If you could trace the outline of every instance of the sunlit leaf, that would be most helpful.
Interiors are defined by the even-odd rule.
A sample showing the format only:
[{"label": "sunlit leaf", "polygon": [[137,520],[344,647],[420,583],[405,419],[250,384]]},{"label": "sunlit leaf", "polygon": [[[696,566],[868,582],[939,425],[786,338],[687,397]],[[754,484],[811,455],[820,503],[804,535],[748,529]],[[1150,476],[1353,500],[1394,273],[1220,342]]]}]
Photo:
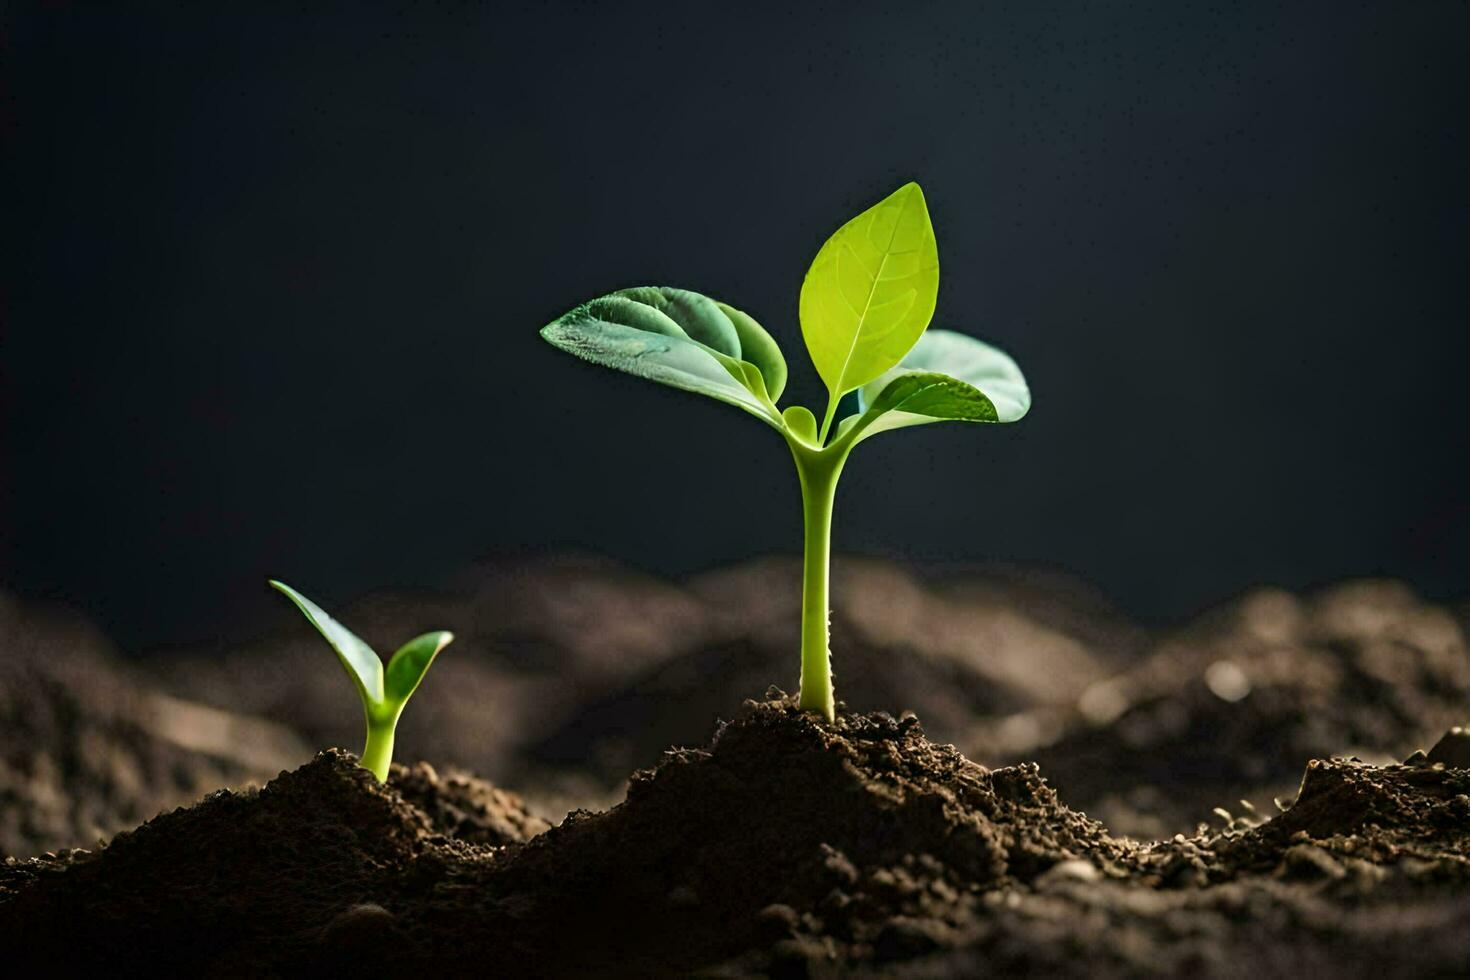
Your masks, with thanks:
[{"label": "sunlit leaf", "polygon": [[806,344],[816,369],[834,397],[864,385],[899,363],[927,327],[935,309],[939,278],[936,242],[921,189],[911,182],[840,227],[821,248],[807,273],[800,295],[800,321]]}]

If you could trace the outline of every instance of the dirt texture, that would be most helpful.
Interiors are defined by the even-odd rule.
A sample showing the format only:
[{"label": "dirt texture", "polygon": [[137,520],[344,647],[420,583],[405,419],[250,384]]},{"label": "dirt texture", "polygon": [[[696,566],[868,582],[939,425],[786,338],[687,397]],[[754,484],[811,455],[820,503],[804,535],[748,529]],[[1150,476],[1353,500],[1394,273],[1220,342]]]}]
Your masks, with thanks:
[{"label": "dirt texture", "polygon": [[[215,792],[193,807],[176,810],[117,836],[96,852],[68,850],[51,859],[7,862],[0,883],[0,934],[13,941],[12,950],[35,950],[34,964],[53,970],[100,968],[125,948],[141,973],[185,968],[228,975],[261,969],[289,975],[344,965],[363,956],[393,964],[405,950],[418,955],[413,933],[425,923],[412,924],[383,907],[408,910],[427,899],[424,889],[443,884],[491,860],[501,848],[547,828],[512,794],[464,776],[441,777],[428,765],[394,766],[389,785],[381,785],[347,753],[334,749],[255,790]],[[45,942],[69,937],[66,950]]]},{"label": "dirt texture", "polygon": [[[883,975],[888,976],[1306,976],[1457,975],[1470,959],[1470,772],[1427,761],[1383,768],[1341,759],[1309,765],[1298,802],[1274,819],[1235,821],[1224,830],[1145,845],[1122,839],[1062,803],[1033,764],[989,770],[926,738],[915,717],[844,713],[828,725],[773,692],[770,701],[748,703],[702,748],[671,751],[656,768],[634,774],[626,801],[606,813],[580,812],[524,843],[470,841],[411,801],[438,798],[431,770],[401,768],[381,787],[345,753],[331,752],[253,792],[220,793],[119,836],[102,849],[0,867],[0,938],[20,968],[118,970],[118,951],[128,951],[122,972],[299,975],[370,967],[375,974],[430,967],[452,975],[621,976]],[[497,822],[530,829],[523,816]]]},{"label": "dirt texture", "polygon": [[75,845],[90,845],[175,806],[188,803],[215,789],[261,781],[311,755],[291,730],[265,720],[165,695],[120,659],[101,633],[69,613],[0,596],[0,853],[24,857]]},{"label": "dirt texture", "polygon": [[1034,708],[1009,716],[978,719],[966,751],[986,760],[1036,759],[1065,798],[1122,832],[1148,838],[1189,830],[1219,807],[1233,814],[1245,813],[1242,798],[1260,812],[1275,813],[1274,797],[1291,798],[1304,760],[1345,754],[1384,764],[1431,747],[1448,728],[1470,721],[1470,656],[1462,626],[1448,610],[1421,600],[1399,582],[1362,581],[1342,584],[1303,598],[1278,590],[1258,590],[1166,636],[1136,665],[1090,686],[1065,708]]},{"label": "dirt texture", "polygon": [[419,762],[408,767],[398,764],[391,766],[390,785],[406,801],[423,813],[431,826],[441,834],[469,843],[497,846],[523,842],[549,829],[551,823],[534,813],[518,795],[456,768],[450,768],[442,775],[427,762]]},{"label": "dirt texture", "polygon": [[[1470,657],[1465,638],[1466,607],[1427,603],[1396,582],[1349,582],[1300,597],[1277,589],[1258,589],[1177,629],[1147,630],[1120,617],[1095,591],[1065,577],[1018,570],[910,570],[882,560],[844,557],[834,562],[832,636],[838,693],[855,709],[915,710],[931,735],[990,767],[1036,760],[1072,806],[1104,821],[1116,833],[1154,840],[1226,820],[1215,812],[1271,814],[1295,792],[1305,760],[1345,754],[1387,764],[1429,747],[1450,726],[1470,722]],[[434,668],[398,727],[399,751],[515,786],[540,814],[556,818],[574,808],[606,809],[624,797],[630,772],[653,763],[670,746],[696,744],[745,698],[758,697],[772,681],[795,686],[801,564],[791,558],[764,558],[670,583],[599,558],[565,555],[479,564],[434,591],[377,593],[332,609],[382,651],[429,628],[450,627],[459,637]],[[140,660],[125,681],[140,697],[115,699],[115,657],[48,688],[0,668],[0,685],[28,704],[38,689],[54,691],[56,717],[117,718],[121,728],[163,731],[195,758],[265,743],[259,738],[219,738],[244,711],[296,732],[294,753],[185,781],[181,797],[167,778],[115,776],[90,789],[85,765],[13,761],[6,799],[12,825],[52,828],[8,837],[15,854],[82,845],[208,790],[296,765],[313,745],[361,745],[360,709],[325,643],[283,602],[278,627],[256,640]],[[16,723],[9,753],[66,754],[49,727],[72,722],[33,720]],[[131,735],[84,739],[86,755],[115,754]],[[86,816],[114,791],[132,797],[113,819]],[[46,647],[58,664],[73,656],[59,639]],[[199,745],[190,742],[196,729],[216,732]]]}]

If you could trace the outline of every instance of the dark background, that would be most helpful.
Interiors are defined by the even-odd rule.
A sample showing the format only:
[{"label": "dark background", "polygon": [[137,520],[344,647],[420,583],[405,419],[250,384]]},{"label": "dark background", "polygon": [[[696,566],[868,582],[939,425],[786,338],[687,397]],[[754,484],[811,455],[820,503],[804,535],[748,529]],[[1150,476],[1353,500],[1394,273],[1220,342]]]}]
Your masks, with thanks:
[{"label": "dark background", "polygon": [[623,285],[666,282],[712,293],[753,312],[783,343],[801,402],[820,402],[794,317],[801,275],[828,232],[907,178],[923,183],[938,232],[943,277],[936,323],[978,334],[1012,351],[1034,386],[1034,412],[1018,427],[933,426],[874,439],[853,458],[840,491],[835,545],[925,563],[1004,561],[1061,568],[1086,577],[1139,616],[1180,616],[1259,581],[1296,587],[1358,573],[1404,576],[1435,597],[1470,594],[1464,398],[1470,4],[1455,2],[1204,5],[1171,2],[1126,4],[940,3],[801,5],[797,13],[740,4],[413,6],[223,11],[181,7],[10,6],[4,15],[4,585],[81,605],[130,648],[230,634],[283,611],[262,580],[278,574],[326,602],[379,586],[430,583],[479,556],[581,546],[669,575],[800,544],[798,496],[787,450],[766,427],[728,407],[580,364],[540,342],[536,328],[577,302]]}]

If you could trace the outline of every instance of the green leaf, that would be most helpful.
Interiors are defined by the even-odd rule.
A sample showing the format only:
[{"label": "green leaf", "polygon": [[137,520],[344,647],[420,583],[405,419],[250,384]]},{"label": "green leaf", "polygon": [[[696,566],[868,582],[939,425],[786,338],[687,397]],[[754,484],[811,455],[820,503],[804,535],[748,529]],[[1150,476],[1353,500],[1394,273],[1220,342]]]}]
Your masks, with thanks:
[{"label": "green leaf", "polygon": [[719,309],[726,314],[735,328],[740,342],[741,358],[757,368],[762,376],[769,399],[773,402],[778,401],[784,390],[788,374],[788,369],[778,345],[766,330],[749,315],[726,304],[717,302]]},{"label": "green leaf", "polygon": [[793,405],[786,408],[783,413],[783,418],[789,432],[803,442],[814,447],[819,447],[817,424],[815,417],[811,411],[803,406]]},{"label": "green leaf", "polygon": [[454,639],[452,633],[445,631],[436,631],[419,636],[406,643],[394,653],[388,664],[386,672],[386,701],[401,706],[414,692],[437,655]]},{"label": "green leaf", "polygon": [[270,579],[269,584],[290,598],[335,650],[341,663],[356,686],[365,703],[378,704],[384,700],[384,673],[381,659],[371,647],[344,627],[313,602],[280,581]]},{"label": "green leaf", "polygon": [[659,287],[645,286],[619,290],[611,295],[632,300],[662,313],[679,327],[682,334],[718,352],[737,358],[742,355],[738,332],[714,300],[694,292],[673,287]]},{"label": "green leaf", "polygon": [[839,429],[839,435],[856,425],[863,426],[861,438],[886,430],[944,420],[983,422],[1016,422],[1028,412],[1032,398],[1020,369],[1006,353],[964,334],[938,329],[928,331],[898,366],[863,387],[858,394],[862,415],[848,418]]},{"label": "green leaf", "polygon": [[[738,312],[739,326],[726,310],[731,309],[697,293],[666,287],[640,287],[621,291],[583,304],[543,328],[540,335],[553,345],[589,361],[735,405],[779,428],[780,418],[772,403],[772,388],[779,394],[785,383],[785,365],[774,343],[752,318]],[[753,362],[745,356],[744,337],[749,337]]]},{"label": "green leaf", "polygon": [[916,183],[909,183],[838,229],[821,248],[808,271],[801,290],[799,311],[804,338],[814,365],[834,399],[873,380],[900,362],[927,327],[935,309],[939,278],[937,246],[922,192]]}]

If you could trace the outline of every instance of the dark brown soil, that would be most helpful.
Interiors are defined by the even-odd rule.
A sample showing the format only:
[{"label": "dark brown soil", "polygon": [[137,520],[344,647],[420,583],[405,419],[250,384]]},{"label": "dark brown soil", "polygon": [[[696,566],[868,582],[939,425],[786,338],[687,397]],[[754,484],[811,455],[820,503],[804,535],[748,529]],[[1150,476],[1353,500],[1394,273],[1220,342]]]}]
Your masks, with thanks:
[{"label": "dark brown soil", "polygon": [[0,595],[0,854],[26,856],[97,841],[223,786],[239,786],[268,777],[309,757],[309,752],[290,730],[267,721],[161,694],[117,657],[110,645],[93,627],[62,611],[34,606]]},{"label": "dark brown soil", "polygon": [[442,775],[428,763],[419,762],[407,767],[394,763],[389,782],[403,799],[423,813],[432,827],[439,833],[468,843],[497,846],[523,842],[549,829],[551,825],[542,817],[532,812],[518,795],[496,786],[462,770],[450,768]]},{"label": "dark brown soil", "polygon": [[1219,807],[1239,816],[1243,798],[1263,813],[1274,813],[1273,796],[1292,797],[1303,760],[1350,754],[1378,763],[1397,761],[1432,745],[1448,727],[1470,721],[1470,656],[1461,626],[1446,609],[1424,602],[1399,583],[1363,581],[1339,585],[1303,599],[1278,590],[1260,590],[1162,639],[1137,665],[1090,687],[1067,710],[1033,709],[1009,717],[981,720],[969,749],[981,759],[1036,759],[1066,798],[1120,832],[1151,838],[1189,830]]},{"label": "dark brown soil", "polygon": [[384,909],[407,909],[428,900],[423,890],[492,860],[498,849],[548,827],[529,813],[517,796],[460,774],[441,777],[428,765],[394,766],[389,786],[381,785],[348,754],[335,749],[255,790],[215,792],[191,808],[177,810],[117,836],[96,852],[66,851],[56,858],[8,863],[0,877],[0,927],[50,971],[106,965],[124,948],[141,973],[186,967],[211,973],[295,972],[342,963],[361,955],[395,957],[419,948],[399,933],[424,928]]},{"label": "dark brown soil", "polygon": [[[1070,705],[1088,685],[1107,677],[1142,645],[1143,633],[1074,581],[1017,572],[970,573],[927,582],[887,561],[846,557],[834,563],[832,638],[839,691],[848,704],[859,710],[893,707],[920,713],[931,735],[964,745],[978,719],[1003,716],[1040,706]],[[630,770],[648,763],[670,746],[696,741],[744,698],[758,697],[772,681],[795,683],[800,615],[800,561],[767,557],[697,576],[685,588],[705,603],[710,621],[704,636],[720,638],[689,645],[594,693],[558,724],[546,717],[536,730],[545,733],[524,745],[503,777],[521,787],[561,785],[596,802],[623,786]]]},{"label": "dark brown soil", "polygon": [[[1122,840],[1061,803],[1032,764],[988,770],[927,739],[913,717],[843,714],[830,726],[779,700],[748,704],[703,748],[671,751],[657,768],[634,774],[626,802],[604,814],[580,813],[524,844],[490,846],[452,837],[463,802],[442,806],[447,781],[418,766],[383,787],[335,751],[253,793],[221,793],[120,836],[99,852],[7,864],[0,872],[0,933],[9,959],[23,970],[292,975],[369,967],[374,975],[431,967],[453,975],[819,975],[871,971],[889,976],[1108,975],[1286,976],[1457,975],[1470,958],[1470,772],[1427,764],[1379,768],[1349,761],[1310,765],[1299,802],[1274,820],[1146,846]],[[530,829],[519,812],[478,822]],[[401,789],[439,813],[439,827]]]},{"label": "dark brown soil", "polygon": [[[760,695],[773,678],[796,674],[791,644],[765,644],[746,639],[695,650],[668,660],[609,694],[591,699],[576,715],[522,751],[521,780],[545,778],[546,770],[562,769],[592,777],[598,785],[620,785],[632,770],[658,757],[665,748],[697,739],[744,697]],[[990,683],[966,663],[930,657],[910,648],[884,648],[871,643],[839,613],[832,622],[833,647],[840,651],[841,672],[836,679],[845,700],[856,708],[871,708],[886,703],[925,706],[925,717],[938,716],[941,731],[961,731],[977,716],[1017,710],[1024,703],[1013,693]]]}]

